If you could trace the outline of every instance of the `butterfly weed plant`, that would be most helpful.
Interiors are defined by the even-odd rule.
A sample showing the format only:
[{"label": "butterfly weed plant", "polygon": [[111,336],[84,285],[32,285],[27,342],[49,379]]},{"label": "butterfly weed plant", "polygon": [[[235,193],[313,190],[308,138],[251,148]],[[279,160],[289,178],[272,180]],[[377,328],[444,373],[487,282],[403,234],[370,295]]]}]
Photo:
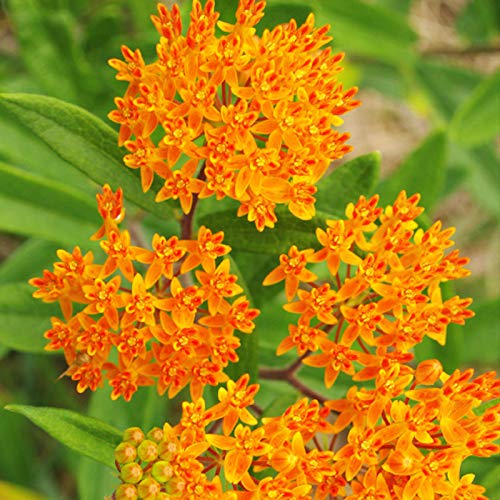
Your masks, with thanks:
[{"label": "butterfly weed plant", "polygon": [[[45,334],[47,351],[62,351],[77,392],[102,391],[108,384],[111,399],[131,402],[149,385],[163,401],[171,399],[170,410],[150,429],[138,424],[123,430],[66,410],[11,406],[73,448],[114,468],[116,480],[109,499],[325,499],[486,499],[485,489],[460,469],[466,457],[489,457],[500,452],[500,382],[493,371],[475,375],[473,368],[445,370],[438,359],[418,359],[416,349],[424,340],[446,345],[448,326],[461,325],[473,316],[470,299],[449,293],[450,282],[468,277],[468,259],[453,248],[453,229],[424,219],[419,193],[407,193],[403,184],[391,203],[382,203],[377,193],[359,192],[339,210],[325,192],[335,183],[335,162],[351,150],[348,133],[340,129],[343,115],[359,105],[355,89],[342,84],[342,55],[332,51],[328,26],[317,27],[312,13],[302,25],[293,20],[259,32],[256,27],[265,15],[265,1],[240,0],[232,23],[220,18],[213,0],[193,1],[187,25],[183,26],[179,7],[160,4],[151,19],[159,35],[155,56],[148,61],[139,50],[121,46],[121,57],[108,61],[125,88],[108,117],[119,126],[118,141],[124,165],[113,163],[93,178],[102,184],[96,198],[100,225],[87,235],[95,242],[91,250],[59,249],[54,265],[30,280],[36,299],[60,306]],[[287,362],[271,368],[259,360],[259,316],[268,296],[288,313],[288,331],[272,331],[273,350]],[[366,167],[375,171],[379,156],[373,154],[345,163],[342,172]],[[272,396],[271,381],[279,381],[290,397],[262,406]],[[155,216],[154,231],[148,223],[147,212]],[[99,132],[89,144],[91,150],[99,141]],[[90,436],[100,436],[100,442],[84,441]]]}]

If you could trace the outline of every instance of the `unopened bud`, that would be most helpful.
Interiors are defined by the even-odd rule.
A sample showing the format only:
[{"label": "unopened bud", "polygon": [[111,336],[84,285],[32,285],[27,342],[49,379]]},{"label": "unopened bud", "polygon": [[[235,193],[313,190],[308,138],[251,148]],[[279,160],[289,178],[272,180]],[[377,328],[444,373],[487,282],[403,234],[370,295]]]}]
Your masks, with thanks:
[{"label": "unopened bud", "polygon": [[150,430],[147,434],[147,438],[157,443],[159,443],[163,440],[164,433],[162,429],[158,427],[154,427],[154,428]]},{"label": "unopened bud", "polygon": [[125,430],[123,436],[123,441],[125,442],[129,442],[134,445],[138,445],[143,441],[145,437],[143,431],[138,427],[132,427]]},{"label": "unopened bud", "polygon": [[120,476],[122,480],[126,483],[130,483],[135,484],[141,480],[143,476],[143,471],[142,467],[138,464],[134,462],[135,463],[129,463],[124,465],[121,469]]},{"label": "unopened bud", "polygon": [[122,442],[116,447],[114,452],[116,461],[120,464],[124,464],[129,463],[134,461],[137,455],[137,451],[136,447],[132,444],[128,442]]},{"label": "unopened bud", "polygon": [[433,385],[439,378],[443,370],[441,363],[435,359],[430,359],[422,362],[418,365],[415,374],[415,379],[417,384],[428,385]]},{"label": "unopened bud", "polygon": [[113,498],[117,500],[138,500],[138,492],[136,486],[129,484],[122,484],[116,490]]},{"label": "unopened bud", "polygon": [[148,500],[156,500],[158,495],[161,491],[161,485],[151,477],[147,477],[138,485],[138,489],[139,493],[141,499]]},{"label": "unopened bud", "polygon": [[170,480],[173,475],[174,470],[172,466],[168,461],[160,460],[153,465],[152,470],[152,475],[157,481],[161,483],[165,483]]},{"label": "unopened bud", "polygon": [[154,461],[158,456],[158,445],[154,442],[150,440],[146,439],[139,446],[137,450],[139,458],[144,461],[149,462]]}]

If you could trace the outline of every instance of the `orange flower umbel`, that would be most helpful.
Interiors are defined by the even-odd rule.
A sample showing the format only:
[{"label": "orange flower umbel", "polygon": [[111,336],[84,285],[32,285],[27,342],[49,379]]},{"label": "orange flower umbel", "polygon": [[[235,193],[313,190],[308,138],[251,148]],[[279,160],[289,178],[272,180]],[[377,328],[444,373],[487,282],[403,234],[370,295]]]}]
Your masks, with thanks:
[{"label": "orange flower umbel", "polygon": [[[487,457],[500,452],[497,442],[500,437],[499,403],[488,407],[500,394],[500,382],[492,371],[473,379],[473,370],[459,371],[446,375],[437,360],[425,360],[415,367],[413,349],[426,335],[444,345],[448,323],[461,324],[474,314],[467,309],[472,300],[458,297],[443,299],[440,286],[444,282],[469,275],[463,267],[469,259],[459,257],[458,251],[449,251],[453,229],[443,229],[438,221],[427,230],[419,229],[415,219],[424,209],[418,207],[419,195],[408,197],[402,191],[394,204],[383,209],[377,207],[377,195],[368,200],[363,197],[346,208],[346,220],[327,221],[327,228],[316,230],[320,250],[299,250],[294,246],[280,258],[280,264],[263,282],[270,285],[284,279],[287,299],[286,310],[299,315],[298,324],[290,326],[290,333],[278,346],[278,355],[296,347],[300,359],[292,365],[296,370],[300,361],[309,366],[325,368],[324,379],[326,387],[332,386],[340,375],[365,384],[361,387],[352,386],[343,399],[325,401],[325,407],[338,413],[329,428],[321,429],[321,435],[332,434],[323,450],[336,450],[333,460],[354,494],[347,498],[375,498],[427,499],[461,497],[482,498],[483,487],[472,484],[473,477],[467,475],[460,479],[460,464],[469,456]],[[276,437],[272,443],[278,448],[273,461],[280,470],[295,470],[298,458],[289,458],[290,453],[300,447],[286,444],[281,451]],[[316,279],[307,266],[324,261],[331,277],[325,280]],[[283,417],[267,421],[268,433],[279,436],[287,412]],[[316,498],[330,498],[328,489],[326,482],[319,485]],[[346,444],[337,442],[338,433],[348,431]],[[292,422],[303,424],[305,414],[303,410]]]},{"label": "orange flower umbel", "polygon": [[[55,263],[53,272],[45,270],[42,278],[34,278],[29,282],[38,288],[33,295],[47,302],[59,301],[65,319],[52,318],[52,327],[44,334],[49,341],[46,350],[63,350],[69,366],[66,373],[78,382],[77,391],[94,390],[103,383],[103,373],[113,388],[112,397],[130,399],[139,386],[156,384],[160,394],[167,392],[170,398],[189,383],[193,399],[200,396],[206,385],[216,385],[228,379],[223,369],[230,363],[239,361],[236,351],[241,341],[234,335],[235,329],[251,334],[258,311],[250,308],[235,275],[231,274],[229,260],[223,259],[217,266],[217,260],[229,253],[230,247],[222,243],[223,235],[201,226],[196,240],[180,240],[175,236],[168,238],[155,234],[152,241],[152,250],[131,245],[129,231],[119,229],[118,225],[123,219],[122,193],[120,189],[114,194],[107,184],[98,198],[99,211],[103,219],[103,227],[94,235],[94,239],[104,238],[100,244],[105,254],[103,265],[94,264],[92,251],[83,256],[78,246],[71,254],[62,250],[57,251],[61,262]],[[117,352],[118,363],[108,361],[113,351]]]},{"label": "orange flower umbel", "polygon": [[[327,35],[328,27],[315,28],[313,14],[299,28],[294,20],[257,36],[255,26],[263,16],[265,1],[240,0],[234,25],[219,21],[214,1],[208,0],[203,8],[199,0],[194,0],[187,33],[183,35],[179,7],[175,4],[171,10],[161,3],[152,20],[160,35],[156,61],[146,65],[140,51],[122,47],[123,60],[111,59],[109,64],[118,71],[116,78],[129,82],[124,97],[115,99],[117,109],[108,114],[111,120],[120,124],[119,143],[129,150],[123,161],[129,168],[140,169],[143,191],[149,190],[156,175],[164,179],[164,185],[157,194],[157,201],[179,198],[184,213],[190,212],[194,193],[203,198],[215,195],[218,200],[227,196],[240,202],[239,216],[246,215],[260,231],[275,224],[275,204],[284,203],[294,215],[302,219],[310,219],[314,214],[316,183],[333,160],[340,158],[351,149],[345,143],[349,136],[334,129],[342,123],[340,116],[360,104],[353,99],[357,89],[344,90],[338,79],[342,54],[333,54],[325,45],[332,39]],[[216,38],[216,25],[227,34]]]}]

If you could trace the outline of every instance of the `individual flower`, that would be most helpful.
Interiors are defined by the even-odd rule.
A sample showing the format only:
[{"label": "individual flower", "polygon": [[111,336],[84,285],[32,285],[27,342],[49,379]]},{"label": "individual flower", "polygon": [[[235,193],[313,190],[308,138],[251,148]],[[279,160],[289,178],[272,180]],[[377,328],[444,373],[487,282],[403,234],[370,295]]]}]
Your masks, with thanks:
[{"label": "individual flower", "polygon": [[95,390],[107,380],[113,389],[111,397],[130,399],[140,386],[156,385],[158,392],[172,397],[188,385],[194,400],[201,395],[206,385],[217,385],[227,380],[225,369],[229,363],[238,361],[237,350],[241,343],[235,332],[251,333],[255,326],[253,321],[260,311],[251,308],[238,283],[236,275],[231,274],[229,260],[224,258],[231,248],[223,243],[223,232],[215,233],[201,225],[196,239],[182,241],[176,236],[166,238],[158,234],[153,235],[152,249],[132,245],[130,233],[119,228],[124,216],[123,194],[120,189],[114,192],[106,185],[97,197],[99,210],[104,223],[92,239],[101,239],[100,246],[105,255],[102,264],[95,264],[92,251],[84,255],[77,246],[72,253],[61,250],[57,252],[60,262],[56,262],[52,271],[45,270],[42,278],[34,278],[29,282],[37,288],[33,295],[47,302],[59,301],[64,319],[53,317],[51,328],[44,333],[48,341],[46,350],[63,350],[69,367],[65,374],[78,382],[77,391]]},{"label": "individual flower", "polygon": [[[294,20],[266,31],[259,38],[255,28],[264,15],[265,1],[241,0],[238,4],[234,25],[220,20],[213,0],[203,3],[194,0],[189,24],[183,33],[180,9],[175,3],[170,10],[164,4],[158,4],[158,14],[151,17],[160,36],[155,59],[147,64],[139,50],[122,46],[122,59],[110,59],[109,63],[117,72],[116,78],[129,83],[124,95],[115,99],[116,109],[109,113],[109,118],[120,125],[119,143],[129,150],[123,161],[129,168],[140,169],[143,191],[149,191],[156,175],[165,181],[155,200],[178,199],[185,214],[191,210],[194,196],[236,199],[240,203],[239,216],[246,216],[261,231],[266,227],[272,228],[277,220],[275,209],[278,204],[285,204],[298,219],[311,219],[315,213],[316,184],[333,160],[340,158],[351,149],[346,143],[349,135],[335,130],[342,122],[341,116],[360,104],[354,98],[357,88],[345,89],[338,79],[343,54],[334,54],[325,46],[332,39],[327,35],[328,26],[315,28],[312,13],[300,27]],[[223,35],[215,33],[218,26]]]}]

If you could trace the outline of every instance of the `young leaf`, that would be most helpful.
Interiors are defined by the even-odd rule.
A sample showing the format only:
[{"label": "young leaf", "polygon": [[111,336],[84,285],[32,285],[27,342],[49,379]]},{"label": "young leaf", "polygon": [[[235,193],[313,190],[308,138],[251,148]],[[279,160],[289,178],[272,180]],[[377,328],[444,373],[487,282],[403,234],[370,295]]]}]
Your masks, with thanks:
[{"label": "young leaf", "polygon": [[420,193],[422,197],[421,203],[428,211],[437,202],[444,182],[446,159],[447,141],[446,134],[440,130],[431,134],[411,153],[391,176],[381,182],[377,190],[381,198],[381,205],[392,203],[402,189],[406,190],[408,194]]},{"label": "young leaf", "polygon": [[55,303],[51,304],[46,304],[32,297],[34,288],[25,283],[8,283],[0,286],[0,343],[18,351],[31,352],[44,352],[44,346],[48,343],[43,336],[44,331],[50,328],[50,316],[60,314],[59,306]]},{"label": "young leaf", "polygon": [[462,102],[453,117],[450,127],[450,136],[454,140],[468,146],[476,146],[488,141],[496,136],[500,131],[500,121],[499,117],[500,107],[500,71],[497,71],[478,85],[469,98]]},{"label": "young leaf", "polygon": [[115,190],[118,186],[123,188],[125,197],[143,209],[164,218],[172,215],[168,203],[156,203],[154,194],[161,183],[158,178],[151,191],[143,194],[138,172],[125,167],[122,162],[123,152],[117,147],[117,133],[95,116],[80,107],[50,97],[26,94],[0,94],[0,109],[9,112],[39,137],[61,157],[99,184],[109,183]]},{"label": "young leaf", "polygon": [[73,411],[63,409],[12,404],[4,407],[8,410],[25,416],[36,425],[44,430],[50,435],[68,447],[88,457],[109,467],[114,468],[114,449],[121,441],[122,433],[111,425],[94,418],[85,416]]},{"label": "young leaf", "polygon": [[316,197],[317,200],[316,205],[319,210],[329,213],[343,215],[345,211],[346,205],[350,202],[356,202],[360,195],[367,195],[372,192],[378,180],[380,168],[381,156],[379,152],[373,152],[348,161],[337,168],[328,176],[320,181],[317,186],[318,190]]}]

